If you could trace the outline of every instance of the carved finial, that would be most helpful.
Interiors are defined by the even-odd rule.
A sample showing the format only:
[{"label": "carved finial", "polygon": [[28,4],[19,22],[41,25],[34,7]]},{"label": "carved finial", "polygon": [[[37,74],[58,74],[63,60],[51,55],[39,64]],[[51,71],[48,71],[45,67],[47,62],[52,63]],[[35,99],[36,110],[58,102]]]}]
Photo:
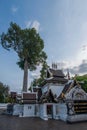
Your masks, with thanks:
[{"label": "carved finial", "polygon": [[67,69],[67,74],[68,80],[70,80],[70,76],[69,69]]},{"label": "carved finial", "polygon": [[52,69],[58,70],[57,69],[57,63],[52,63]]}]

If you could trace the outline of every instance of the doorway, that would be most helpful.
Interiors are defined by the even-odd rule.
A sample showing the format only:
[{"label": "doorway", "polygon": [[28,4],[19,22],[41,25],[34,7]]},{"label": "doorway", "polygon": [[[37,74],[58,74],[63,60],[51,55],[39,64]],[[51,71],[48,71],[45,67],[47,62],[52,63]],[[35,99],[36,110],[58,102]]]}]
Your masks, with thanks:
[{"label": "doorway", "polygon": [[49,104],[48,106],[47,104],[47,112],[48,118],[53,119],[53,105]]}]

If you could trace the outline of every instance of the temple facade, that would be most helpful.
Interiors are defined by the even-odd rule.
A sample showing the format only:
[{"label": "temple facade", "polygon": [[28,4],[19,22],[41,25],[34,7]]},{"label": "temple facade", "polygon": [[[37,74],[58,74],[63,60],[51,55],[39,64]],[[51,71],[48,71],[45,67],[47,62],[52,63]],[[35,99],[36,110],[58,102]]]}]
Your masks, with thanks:
[{"label": "temple facade", "polygon": [[15,104],[13,107],[13,115],[17,115],[20,117],[39,117],[44,120],[52,119],[56,119],[56,120],[60,119],[64,121],[72,122],[79,121],[87,120],[87,93],[82,89],[80,85],[75,79],[73,80],[67,79],[64,74],[62,70],[59,70],[51,68],[47,70],[47,76],[42,83],[40,87],[34,88],[33,92],[29,93],[22,93],[22,98],[21,96],[20,104]]}]

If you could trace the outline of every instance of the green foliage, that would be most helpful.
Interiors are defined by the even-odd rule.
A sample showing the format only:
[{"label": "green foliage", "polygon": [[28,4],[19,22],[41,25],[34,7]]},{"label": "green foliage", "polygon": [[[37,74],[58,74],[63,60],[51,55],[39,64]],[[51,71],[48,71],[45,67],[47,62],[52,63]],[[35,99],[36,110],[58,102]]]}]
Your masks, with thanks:
[{"label": "green foliage", "polygon": [[87,81],[87,75],[82,75],[84,76],[77,76],[76,79],[80,81]]},{"label": "green foliage", "polygon": [[87,73],[86,75],[81,76],[77,76],[76,78],[78,82],[79,80],[81,83],[82,88],[87,92]]},{"label": "green foliage", "polygon": [[0,84],[0,103],[7,102],[7,99],[9,95],[9,86],[8,85],[4,85],[1,81]]},{"label": "green foliage", "polygon": [[17,52],[17,53],[19,57],[19,61],[17,63],[21,69],[24,69],[24,63],[26,59],[28,63],[28,67],[30,70],[34,70],[36,69],[36,65],[37,65],[42,62],[47,58],[46,54],[43,50],[44,46],[44,42],[43,41],[40,37],[40,36],[34,28],[28,29],[22,29],[15,23],[13,23],[11,22],[7,32],[6,34],[4,33],[2,33],[1,38],[1,42],[0,42],[3,47],[8,50],[12,49]]},{"label": "green foliage", "polygon": [[42,68],[40,72],[40,77],[37,81],[39,87],[40,86],[42,82],[43,82],[46,77],[46,73],[49,66],[48,66],[46,62],[44,62],[42,66]]},{"label": "green foliage", "polygon": [[41,63],[43,64],[45,61],[47,57],[45,52],[43,51],[44,47],[44,43],[40,36],[34,28],[26,29],[28,28],[22,29],[15,23],[13,23],[11,22],[6,34],[4,33],[2,33],[0,43],[4,49],[8,50],[12,49],[13,50],[18,54],[19,60],[17,63],[21,69],[24,69],[24,74],[23,87],[23,91],[27,92],[27,86],[28,72],[28,68],[31,71],[36,69],[36,66],[40,64]]},{"label": "green foliage", "polygon": [[46,77],[46,72],[48,67],[49,67],[46,62],[47,61],[43,62],[42,67],[42,69],[40,71],[40,78],[36,79],[35,78],[31,84],[30,88],[28,89],[31,91],[33,87],[38,86],[40,86],[42,82],[43,82]]}]

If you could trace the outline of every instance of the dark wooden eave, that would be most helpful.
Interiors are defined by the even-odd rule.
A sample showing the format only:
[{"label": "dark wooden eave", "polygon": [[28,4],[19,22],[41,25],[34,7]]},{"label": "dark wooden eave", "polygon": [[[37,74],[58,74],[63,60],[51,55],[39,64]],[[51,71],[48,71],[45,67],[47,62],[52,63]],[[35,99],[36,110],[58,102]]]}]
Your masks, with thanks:
[{"label": "dark wooden eave", "polygon": [[77,85],[75,79],[73,83],[71,82],[65,85],[64,88],[61,93],[59,97],[57,98],[61,98],[63,93],[64,95],[68,92],[75,86]]},{"label": "dark wooden eave", "polygon": [[53,77],[59,77],[64,78],[65,76],[63,72],[61,71],[63,70],[59,70],[49,69],[49,70]]},{"label": "dark wooden eave", "polygon": [[64,78],[56,77],[52,77],[54,78],[45,79],[40,86],[43,87],[45,84],[50,83],[59,83],[64,84],[68,82],[68,80]]},{"label": "dark wooden eave", "polygon": [[57,103],[57,99],[53,94],[51,90],[50,88],[50,90],[44,93],[41,97],[39,101],[39,103]]},{"label": "dark wooden eave", "polygon": [[37,102],[36,95],[35,93],[23,93],[22,103],[25,104],[30,104],[28,103],[33,104]]},{"label": "dark wooden eave", "polygon": [[43,87],[45,84],[50,83],[59,83],[63,84],[67,83],[67,81],[69,80],[65,79],[65,76],[62,70],[48,69],[47,72],[47,76],[45,80],[44,78],[44,80],[41,84],[40,86]]}]

